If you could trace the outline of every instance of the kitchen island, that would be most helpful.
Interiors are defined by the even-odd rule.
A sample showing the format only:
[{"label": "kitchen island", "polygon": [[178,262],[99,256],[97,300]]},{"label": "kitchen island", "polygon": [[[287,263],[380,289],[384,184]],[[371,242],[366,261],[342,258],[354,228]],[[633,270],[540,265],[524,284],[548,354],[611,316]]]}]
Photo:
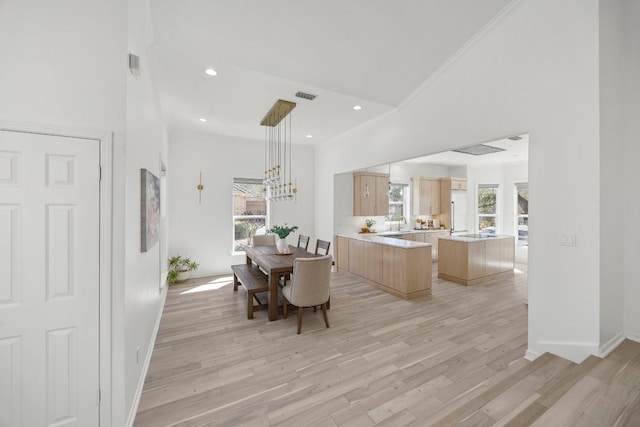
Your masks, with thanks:
[{"label": "kitchen island", "polygon": [[432,271],[431,244],[396,238],[380,236],[373,234],[354,234],[335,235],[336,248],[334,252],[338,271],[346,271],[359,276],[370,285],[407,300],[425,295],[431,295]]},{"label": "kitchen island", "polygon": [[500,276],[513,274],[514,262],[515,240],[514,236],[509,236],[486,234],[467,234],[467,235],[443,237],[439,238],[439,256],[438,277],[465,285],[472,285],[484,282]]}]

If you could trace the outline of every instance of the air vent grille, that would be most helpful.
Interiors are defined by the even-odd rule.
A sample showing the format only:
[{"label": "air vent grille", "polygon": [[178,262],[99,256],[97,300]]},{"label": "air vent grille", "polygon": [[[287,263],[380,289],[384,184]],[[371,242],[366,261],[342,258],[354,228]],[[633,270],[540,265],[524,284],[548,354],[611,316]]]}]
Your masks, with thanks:
[{"label": "air vent grille", "polygon": [[509,137],[508,139],[510,140],[517,141],[522,139],[522,137],[516,135],[516,136]]},{"label": "air vent grille", "polygon": [[309,100],[314,100],[316,97],[316,95],[306,93],[299,91],[294,95],[297,97]]},{"label": "air vent grille", "polygon": [[476,155],[476,156],[480,155],[484,155],[498,152],[505,151],[505,149],[490,146],[481,144],[476,145],[464,148],[453,150],[453,151],[465,154]]}]

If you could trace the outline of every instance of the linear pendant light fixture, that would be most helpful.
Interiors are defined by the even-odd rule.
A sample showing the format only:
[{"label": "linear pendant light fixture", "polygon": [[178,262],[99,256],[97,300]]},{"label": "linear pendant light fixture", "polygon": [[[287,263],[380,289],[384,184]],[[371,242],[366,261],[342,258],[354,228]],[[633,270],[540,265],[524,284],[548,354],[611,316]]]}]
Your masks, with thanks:
[{"label": "linear pendant light fixture", "polygon": [[268,198],[273,201],[286,201],[294,200],[297,189],[293,184],[291,176],[292,163],[291,158],[291,111],[295,108],[296,103],[282,100],[278,100],[267,113],[260,123],[265,129],[265,169],[263,182],[269,189]]}]

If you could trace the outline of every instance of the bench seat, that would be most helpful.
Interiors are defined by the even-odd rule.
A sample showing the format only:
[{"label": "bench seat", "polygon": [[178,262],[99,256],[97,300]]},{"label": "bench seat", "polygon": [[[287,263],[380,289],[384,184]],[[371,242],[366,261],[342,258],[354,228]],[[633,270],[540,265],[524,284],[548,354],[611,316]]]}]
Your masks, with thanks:
[{"label": "bench seat", "polygon": [[[233,288],[236,292],[240,283],[247,291],[247,318],[252,320],[254,311],[265,309],[268,307],[268,294],[260,294],[269,290],[268,276],[263,273],[258,267],[252,264],[240,264],[231,266],[233,273]],[[252,304],[255,299],[257,305]]]}]

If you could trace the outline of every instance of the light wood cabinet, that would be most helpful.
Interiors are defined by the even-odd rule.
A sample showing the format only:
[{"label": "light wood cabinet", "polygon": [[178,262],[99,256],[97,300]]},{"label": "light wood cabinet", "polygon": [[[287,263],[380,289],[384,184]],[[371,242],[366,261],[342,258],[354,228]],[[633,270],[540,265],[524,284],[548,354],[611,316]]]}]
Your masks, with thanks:
[{"label": "light wood cabinet", "polygon": [[438,215],[441,210],[441,185],[439,180],[435,179],[430,179],[419,177],[412,177],[413,200],[412,201],[414,207],[413,210],[414,215]]},{"label": "light wood cabinet", "polygon": [[[440,197],[440,212],[436,217],[446,229],[451,229],[452,222],[451,219],[451,212],[452,190],[467,190],[467,182],[465,178],[447,177],[449,178],[441,178],[440,183],[441,190]],[[456,224],[456,228],[465,228],[466,224]]]},{"label": "light wood cabinet", "polygon": [[439,254],[438,277],[466,285],[481,283],[503,273],[512,273],[514,266],[514,253],[515,241],[514,237],[498,237],[494,238],[470,240],[439,239]]},{"label": "light wood cabinet", "polygon": [[363,242],[363,276],[368,279],[375,282],[382,282],[382,277],[383,273],[382,269],[383,263],[383,246],[381,245],[369,242]]},{"label": "light wood cabinet", "polygon": [[353,174],[354,178],[354,199],[353,208],[354,216],[383,216],[389,214],[389,199],[387,194],[389,183],[389,174],[384,174],[361,172],[357,172]]},{"label": "light wood cabinet", "polygon": [[338,264],[339,270],[346,270],[361,277],[370,284],[392,294],[405,299],[410,299],[431,294],[432,270],[429,247],[425,246],[406,248],[387,243],[380,243],[351,238],[336,236]]},{"label": "light wood cabinet", "polygon": [[349,253],[348,243],[350,239],[343,237],[339,236],[335,236],[334,241],[335,243],[334,254],[336,258],[336,266],[338,271],[343,270],[347,271],[349,267],[348,263],[349,259],[348,257]]},{"label": "light wood cabinet", "polygon": [[363,253],[364,245],[363,247],[364,242],[359,240],[349,239],[348,248],[349,248],[348,269],[351,272],[358,275],[363,276],[364,268],[364,251]]}]

